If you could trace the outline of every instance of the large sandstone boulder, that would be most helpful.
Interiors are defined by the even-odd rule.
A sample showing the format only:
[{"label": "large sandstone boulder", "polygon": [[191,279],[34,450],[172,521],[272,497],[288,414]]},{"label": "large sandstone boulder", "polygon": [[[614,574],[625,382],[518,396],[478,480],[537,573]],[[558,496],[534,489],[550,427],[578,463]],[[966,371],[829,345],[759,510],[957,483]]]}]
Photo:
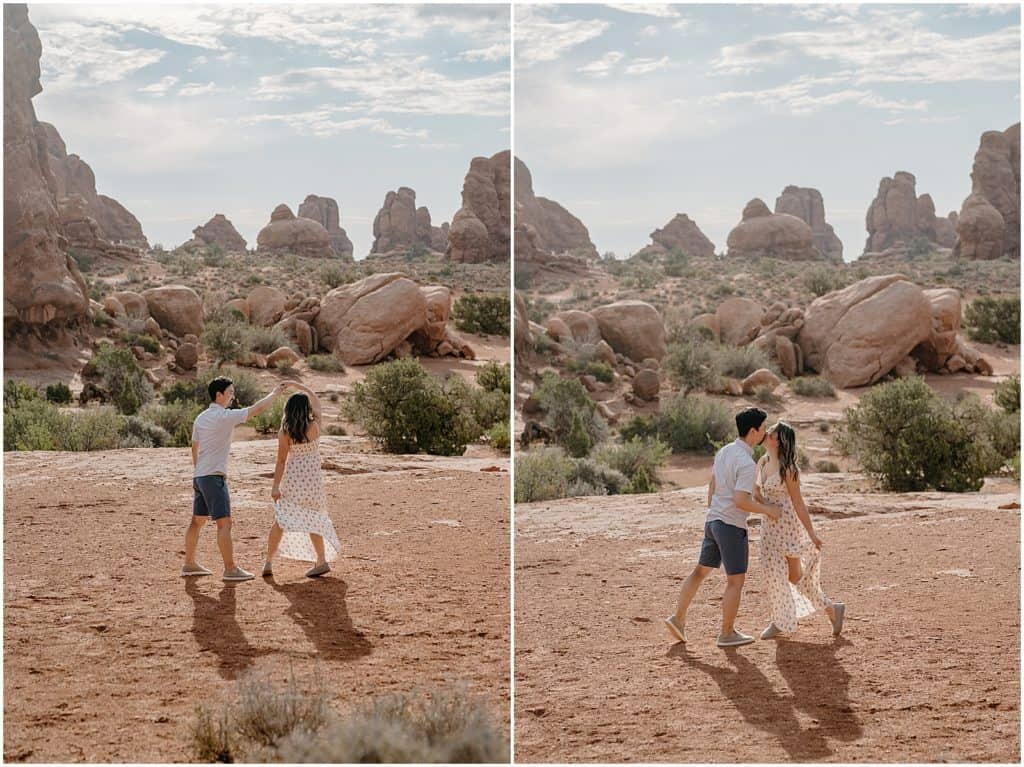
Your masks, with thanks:
[{"label": "large sandstone boulder", "polygon": [[55,183],[47,161],[45,132],[36,118],[31,98],[41,92],[40,69],[41,44],[37,32],[29,20],[26,5],[4,4],[4,301],[5,335],[18,324],[24,327],[50,325],[64,327],[80,324],[88,315],[90,308],[86,285],[74,261],[67,252],[59,218]]},{"label": "large sandstone boulder", "polygon": [[278,255],[293,254],[308,257],[333,257],[334,253],[331,249],[327,230],[318,222],[305,218],[297,218],[286,204],[281,204],[272,212],[270,221],[259,233],[257,239],[257,252]]},{"label": "large sandstone boulder", "polygon": [[796,261],[820,260],[822,255],[814,245],[811,228],[802,220],[789,214],[773,214],[762,200],[755,198],[745,206],[741,221],[727,236],[728,255],[746,259],[766,257]]},{"label": "large sandstone boulder", "polygon": [[531,172],[520,159],[515,158],[515,201],[517,208],[516,217],[517,227],[520,222],[532,226],[536,234],[538,247],[542,250],[554,254],[569,253],[587,258],[597,259],[598,254],[585,225],[575,216],[555,201],[535,195]]},{"label": "large sandstone boulder", "polygon": [[229,219],[223,214],[217,213],[205,224],[193,229],[193,241],[185,244],[200,247],[207,247],[216,246],[228,253],[245,253],[247,249],[247,242],[240,234]]},{"label": "large sandstone boulder", "polygon": [[134,247],[112,243],[104,238],[96,220],[89,215],[87,202],[81,195],[73,194],[68,196],[58,199],[58,210],[62,233],[66,238],[69,249],[74,252],[76,259],[86,256],[99,256],[129,260],[135,260],[140,256],[139,251]]},{"label": "large sandstone boulder", "polygon": [[[958,240],[955,254],[967,258],[999,258],[1005,253],[1014,258],[1020,258],[1020,123],[1016,123],[1005,131],[987,131],[982,136],[971,173],[972,193],[964,202],[957,231]],[[995,231],[996,219],[982,204],[982,200],[1000,214],[1004,229],[1000,238]],[[970,212],[969,222],[964,222],[964,216]]]},{"label": "large sandstone boulder", "polygon": [[112,297],[118,301],[124,309],[127,316],[133,318],[144,320],[150,318],[151,314],[146,299],[139,293],[132,291],[119,291],[112,294]]},{"label": "large sandstone boulder", "polygon": [[590,313],[599,325],[601,336],[614,350],[635,361],[650,358],[661,360],[666,352],[664,324],[661,316],[657,309],[648,303],[635,300],[625,300],[595,308]]},{"label": "large sandstone boulder", "polygon": [[578,310],[565,310],[554,315],[554,317],[564,323],[567,328],[572,340],[579,344],[597,344],[602,338],[600,326],[592,314]]},{"label": "large sandstone boulder", "polygon": [[53,175],[57,199],[78,194],[86,200],[87,215],[96,221],[101,238],[110,242],[140,248],[149,248],[139,220],[117,200],[97,192],[95,175],[91,167],[76,154],[68,154],[65,143],[56,127],[49,123],[39,123],[45,134],[48,165]]},{"label": "large sandstone boulder", "polygon": [[332,198],[309,194],[299,206],[297,214],[298,218],[306,218],[320,223],[328,233],[329,244],[335,255],[348,261],[353,261],[353,245],[346,232],[340,225],[340,212],[337,202]]},{"label": "large sandstone boulder", "polygon": [[979,193],[972,193],[964,202],[957,222],[957,240],[953,250],[954,257],[976,260],[990,260],[1000,258],[1007,251],[1006,240],[1008,229],[1005,221],[998,209],[989,202],[985,196]]},{"label": "large sandstone boulder", "polygon": [[678,213],[663,227],[654,231],[650,235],[652,242],[667,252],[680,251],[688,255],[699,257],[710,257],[714,255],[714,244],[704,234],[693,220],[686,214]]},{"label": "large sandstone boulder", "polygon": [[811,228],[814,245],[826,259],[838,264],[842,262],[843,246],[831,225],[826,222],[823,199],[819,189],[790,185],[785,187],[781,195],[776,198],[775,213],[792,215],[802,220]]},{"label": "large sandstone boulder", "polygon": [[708,324],[714,334],[715,327],[719,331],[715,335],[722,343],[733,346],[743,346],[753,340],[759,333],[765,312],[765,308],[752,299],[741,297],[733,297],[720,304],[714,315],[714,321]]},{"label": "large sandstone boulder", "polygon": [[865,278],[842,290],[830,293],[816,299],[806,311],[805,322],[797,338],[807,366],[819,372],[837,386],[844,388],[871,384],[886,375],[918,345],[932,337],[932,307],[923,290],[899,274]]},{"label": "large sandstone boulder", "polygon": [[426,207],[416,208],[416,192],[409,187],[402,187],[395,191],[388,191],[382,207],[375,218],[373,226],[374,242],[371,249],[371,254],[381,254],[403,249],[419,246],[430,249],[434,245],[436,227],[432,227],[429,211]]},{"label": "large sandstone boulder", "polygon": [[[503,150],[489,158],[481,157],[473,158],[463,184],[461,208],[453,218],[448,238],[447,256],[450,260],[465,262],[495,262],[509,259],[511,238],[511,153]],[[482,235],[485,230],[487,234],[487,245],[484,249]]]},{"label": "large sandstone boulder", "polygon": [[246,304],[248,308],[248,320],[253,325],[263,327],[270,327],[280,320],[284,314],[288,297],[281,289],[271,286],[257,286],[246,296]]},{"label": "large sandstone boulder", "polygon": [[428,353],[434,351],[446,339],[453,303],[451,291],[448,287],[439,285],[432,285],[420,287],[425,303],[425,322],[413,335],[413,346],[422,353]]},{"label": "large sandstone boulder", "polygon": [[383,273],[373,275],[357,282],[333,289],[321,300],[321,307],[314,323],[321,345],[350,365],[370,364],[381,360],[393,351],[415,331],[424,326],[426,315],[426,300],[417,283],[400,273]]},{"label": "large sandstone boulder", "polygon": [[145,299],[149,312],[161,327],[180,337],[190,334],[198,336],[202,333],[204,327],[202,302],[198,294],[191,288],[181,285],[170,285],[145,290],[141,295]]},{"label": "large sandstone boulder", "polygon": [[878,191],[866,214],[866,226],[869,234],[865,247],[866,252],[879,252],[898,245],[908,246],[916,239],[920,238],[939,246],[952,247],[952,221],[948,218],[940,218],[936,216],[934,203],[930,195],[924,194],[918,197],[916,191],[916,177],[910,173],[901,170],[892,177],[886,177],[881,180]]}]

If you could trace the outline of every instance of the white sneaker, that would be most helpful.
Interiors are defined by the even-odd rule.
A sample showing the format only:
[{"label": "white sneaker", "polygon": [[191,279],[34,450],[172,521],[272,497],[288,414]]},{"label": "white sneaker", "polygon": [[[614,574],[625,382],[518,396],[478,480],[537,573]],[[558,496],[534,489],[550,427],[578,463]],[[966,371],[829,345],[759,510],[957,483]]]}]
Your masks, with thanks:
[{"label": "white sneaker", "polygon": [[255,576],[251,573],[246,571],[239,567],[237,567],[233,570],[225,571],[223,577],[223,581],[243,581],[253,579]]},{"label": "white sneaker", "polygon": [[721,635],[718,637],[717,644],[718,647],[734,647],[749,644],[755,642],[754,637],[742,633],[734,629],[733,632],[727,635]]}]

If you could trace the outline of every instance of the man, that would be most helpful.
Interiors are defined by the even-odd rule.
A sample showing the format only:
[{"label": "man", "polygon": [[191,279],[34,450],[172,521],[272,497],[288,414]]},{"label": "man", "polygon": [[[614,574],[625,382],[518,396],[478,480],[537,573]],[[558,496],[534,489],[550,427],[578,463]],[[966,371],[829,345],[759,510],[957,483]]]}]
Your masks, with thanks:
[{"label": "man", "polygon": [[225,566],[223,581],[242,581],[252,579],[254,575],[238,567],[234,561],[231,534],[230,500],[226,479],[229,454],[233,429],[237,426],[269,409],[277,397],[285,391],[285,384],[280,384],[268,395],[250,407],[228,410],[234,398],[234,385],[229,377],[216,377],[210,383],[208,389],[211,403],[207,409],[198,415],[193,426],[191,447],[194,470],[193,477],[194,498],[192,519],[185,538],[185,563],[182,569],[182,576],[196,576],[211,575],[211,571],[196,563],[195,556],[200,532],[208,519],[212,518],[217,524],[217,541]]},{"label": "man", "polygon": [[767,413],[757,408],[748,408],[739,413],[735,419],[739,437],[733,442],[721,448],[716,455],[708,495],[708,509],[699,563],[683,584],[676,613],[664,621],[674,639],[686,643],[685,622],[688,607],[708,574],[723,564],[727,577],[727,583],[722,603],[721,631],[717,641],[718,647],[735,647],[753,642],[754,638],[736,630],[734,625],[748,566],[747,516],[751,513],[762,514],[776,520],[781,514],[781,507],[775,504],[761,504],[753,498],[757,464],[753,461],[753,447],[762,443],[765,438]]}]

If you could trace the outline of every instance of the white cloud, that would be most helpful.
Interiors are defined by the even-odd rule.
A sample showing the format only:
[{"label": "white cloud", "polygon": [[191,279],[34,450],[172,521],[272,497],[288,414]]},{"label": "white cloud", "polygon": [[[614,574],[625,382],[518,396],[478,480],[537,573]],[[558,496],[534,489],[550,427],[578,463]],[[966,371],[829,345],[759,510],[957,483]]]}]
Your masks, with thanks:
[{"label": "white cloud", "polygon": [[733,101],[748,100],[775,113],[786,113],[799,116],[813,114],[827,107],[845,104],[855,104],[860,106],[892,112],[926,111],[929,105],[926,100],[910,100],[887,99],[871,91],[863,89],[845,88],[838,90],[820,90],[825,86],[831,86],[843,81],[843,77],[814,77],[805,75],[780,86],[739,91],[726,91],[704,98],[705,103],[719,105]]},{"label": "white cloud", "polygon": [[662,18],[674,18],[679,16],[679,12],[678,7],[670,4],[630,3],[606,3],[605,6],[622,12],[636,14],[647,15]]},{"label": "white cloud", "polygon": [[557,21],[549,16],[544,6],[524,5],[515,7],[516,64],[527,67],[539,62],[557,60],[574,48],[584,43],[599,37],[610,27],[610,23],[599,20],[584,20],[580,19]]},{"label": "white cloud", "polygon": [[378,134],[408,139],[426,139],[430,134],[425,130],[410,130],[397,127],[386,120],[366,117],[343,119],[336,119],[341,110],[330,107],[323,107],[315,110],[283,114],[264,114],[241,117],[238,121],[244,125],[256,125],[270,123],[282,123],[301,134],[322,137],[334,136],[350,131],[364,129]]},{"label": "white cloud", "polygon": [[205,95],[215,92],[217,88],[213,81],[206,84],[194,83],[186,83],[178,91],[178,96],[191,97]]},{"label": "white cloud", "polygon": [[658,35],[659,29],[656,25],[649,25],[641,29],[641,35],[648,37],[653,37]]},{"label": "white cloud", "polygon": [[510,43],[506,42],[500,42],[487,47],[468,50],[455,55],[452,60],[471,62],[484,61],[500,61],[509,57],[511,49]]},{"label": "white cloud", "polygon": [[172,75],[168,75],[156,82],[138,89],[139,92],[163,96],[174,86],[179,82],[179,78]]},{"label": "white cloud", "polygon": [[578,68],[578,71],[594,77],[607,77],[615,67],[624,57],[623,53],[616,51],[610,51],[600,58]]},{"label": "white cloud", "polygon": [[665,69],[671,66],[671,61],[667,55],[659,59],[645,58],[638,58],[628,65],[625,70],[627,74],[634,75],[646,74]]},{"label": "white cloud", "polygon": [[43,86],[52,92],[62,92],[80,88],[117,82],[163,59],[166,52],[155,49],[148,49],[125,45],[119,33],[107,27],[96,27],[69,21],[59,23],[40,29],[43,52],[41,64]]},{"label": "white cloud", "polygon": [[1020,4],[973,2],[969,4],[961,5],[939,17],[945,19],[972,18],[991,16],[999,16],[1020,11]]}]

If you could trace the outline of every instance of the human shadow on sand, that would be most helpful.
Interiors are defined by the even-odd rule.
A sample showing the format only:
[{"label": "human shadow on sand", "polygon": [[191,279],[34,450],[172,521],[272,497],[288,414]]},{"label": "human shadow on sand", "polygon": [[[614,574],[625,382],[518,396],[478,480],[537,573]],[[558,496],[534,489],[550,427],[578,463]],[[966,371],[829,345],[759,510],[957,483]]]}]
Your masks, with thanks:
[{"label": "human shadow on sand", "polygon": [[[834,653],[846,640],[834,643],[818,644],[781,641],[777,644],[776,661],[793,694],[781,694],[764,673],[737,648],[723,651],[732,668],[706,663],[689,653],[683,645],[676,645],[667,655],[711,676],[745,721],[773,737],[793,760],[822,761],[834,754],[827,739],[853,740],[861,734],[861,728],[848,699],[849,675],[839,665]],[[818,722],[803,730],[797,715],[801,711]]]},{"label": "human shadow on sand", "polygon": [[217,658],[218,671],[223,679],[232,680],[251,667],[257,657],[268,654],[272,651],[253,647],[243,632],[236,618],[236,583],[224,583],[218,596],[214,597],[204,594],[198,578],[185,578],[185,590],[193,602],[193,616],[192,631],[201,652],[212,652]]},{"label": "human shadow on sand", "polygon": [[290,604],[286,612],[303,631],[324,660],[349,660],[369,655],[373,648],[363,633],[354,628],[346,603],[347,584],[343,579],[324,577],[289,583],[279,583],[269,576],[265,580],[279,593],[285,596]]}]

